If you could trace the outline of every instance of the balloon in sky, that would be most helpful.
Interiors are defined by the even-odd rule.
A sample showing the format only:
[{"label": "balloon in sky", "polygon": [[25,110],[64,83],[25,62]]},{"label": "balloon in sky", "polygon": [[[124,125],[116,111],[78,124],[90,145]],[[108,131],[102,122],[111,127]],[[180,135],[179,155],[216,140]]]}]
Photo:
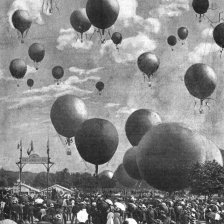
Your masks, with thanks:
[{"label": "balloon in sky", "polygon": [[152,111],[148,109],[140,109],[135,111],[128,117],[128,118],[125,125],[125,129],[126,135],[129,141],[133,146],[137,146],[142,137],[144,136],[147,131],[151,130],[152,127],[162,122],[160,117],[157,113]]},{"label": "balloon in sky", "polygon": [[120,164],[114,173],[114,178],[123,186],[129,188],[133,187],[136,183],[137,185],[137,180],[134,180],[136,179],[130,177],[126,171],[123,165],[124,164]]},{"label": "balloon in sky", "polygon": [[93,118],[85,121],[77,132],[75,139],[76,146],[79,153],[82,158],[86,161],[95,165],[101,165],[108,162],[113,156],[117,149],[118,144],[119,140],[117,131],[113,124],[109,121],[104,119],[97,118]]},{"label": "balloon in sky", "polygon": [[201,22],[201,16],[207,12],[209,8],[209,0],[193,0],[192,5],[193,8],[196,13],[200,15],[199,22]]},{"label": "balloon in sky", "polygon": [[213,33],[213,37],[217,45],[221,47],[223,50],[224,46],[224,23],[221,23],[219,24],[214,28]]},{"label": "balloon in sky", "polygon": [[91,26],[91,24],[86,14],[86,10],[87,9],[84,8],[73,11],[73,12],[70,17],[70,21],[71,25],[74,29],[76,31],[80,33],[81,35],[81,41],[83,41],[83,33],[89,30]]},{"label": "balloon in sky", "polygon": [[43,45],[39,43],[33,43],[29,48],[28,53],[30,57],[34,62],[36,68],[38,71],[38,63],[42,61],[45,55],[45,49]]},{"label": "balloon in sky", "polygon": [[129,176],[135,179],[140,180],[141,180],[141,178],[138,168],[136,160],[137,150],[137,148],[135,147],[128,149],[124,155],[123,160],[123,164],[125,169]]},{"label": "balloon in sky", "polygon": [[25,62],[21,59],[15,59],[11,61],[9,68],[10,71],[12,76],[17,79],[22,79],[25,75],[27,70],[27,66]]},{"label": "balloon in sky", "polygon": [[21,38],[22,36],[21,42],[24,43],[24,39],[27,34],[28,31],[31,26],[32,22],[32,21],[29,15],[28,11],[24,10],[17,10],[13,13],[12,18],[12,23],[15,29],[17,29],[21,34]]},{"label": "balloon in sky", "polygon": [[111,39],[116,46],[117,50],[118,49],[118,45],[121,44],[122,40],[122,34],[118,32],[114,32],[111,37]]},{"label": "balloon in sky", "polygon": [[151,78],[158,69],[160,64],[159,58],[154,54],[149,52],[146,52],[142,54],[138,57],[137,63],[140,70],[147,76],[149,81],[149,85],[151,86],[150,78],[151,80]]},{"label": "balloon in sky", "polygon": [[104,88],[104,83],[102,81],[98,81],[100,82],[97,82],[95,86],[97,87],[95,88],[99,91],[99,95],[101,95],[102,91]]},{"label": "balloon in sky", "polygon": [[32,79],[28,79],[27,82],[28,87],[30,87],[30,90],[31,88],[34,84],[34,80]]},{"label": "balloon in sky", "polygon": [[52,106],[50,114],[50,116],[52,123],[58,134],[59,134],[67,138],[71,138],[75,136],[82,123],[87,119],[87,110],[85,105],[83,101],[79,98],[73,95],[65,95],[56,99],[56,100]]},{"label": "balloon in sky", "polygon": [[99,177],[108,177],[106,178],[112,179],[114,174],[112,171],[108,170],[105,170],[99,174]]},{"label": "balloon in sky", "polygon": [[118,1],[116,0],[88,0],[86,6],[86,12],[91,24],[97,28],[102,30],[102,34],[104,34],[104,30],[112,26],[116,21],[119,14],[120,7]]},{"label": "balloon in sky", "polygon": [[188,29],[185,27],[180,27],[177,32],[178,36],[180,40],[185,40],[188,36]]},{"label": "balloon in sky", "polygon": [[[177,38],[173,35],[172,35],[167,38],[167,42],[171,47],[176,45],[177,41]],[[173,49],[172,48],[172,50],[173,50]]]},{"label": "balloon in sky", "polygon": [[55,66],[52,70],[52,74],[53,76],[56,80],[60,80],[63,76],[64,75],[64,71],[63,67],[59,66]]},{"label": "balloon in sky", "polygon": [[[203,163],[209,160],[211,161],[215,159],[220,165],[223,165],[221,154],[219,150],[215,144],[203,136],[179,123],[162,123],[152,128],[152,130],[146,133],[138,145],[137,162],[140,173],[142,178],[147,181],[148,184],[160,190],[171,192],[183,189],[189,186],[188,183],[188,178],[189,168],[196,163]],[[211,156],[212,151],[216,151],[216,157]]]}]

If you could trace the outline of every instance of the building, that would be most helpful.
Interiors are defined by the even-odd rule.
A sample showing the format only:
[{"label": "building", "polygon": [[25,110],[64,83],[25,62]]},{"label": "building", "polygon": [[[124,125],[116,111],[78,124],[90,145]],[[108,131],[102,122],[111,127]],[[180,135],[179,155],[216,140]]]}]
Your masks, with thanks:
[{"label": "building", "polygon": [[[55,189],[60,195],[69,194],[73,194],[74,192],[74,191],[69,189],[57,184],[54,184],[54,185],[48,188],[48,191],[51,192],[52,192],[52,189]],[[41,189],[40,193],[45,195],[47,194],[47,188],[46,188],[42,190]]]},{"label": "building", "polygon": [[[40,193],[40,190],[35,188],[23,183],[21,183],[21,193],[23,194],[32,195]],[[16,183],[16,185],[15,183],[12,189],[12,192],[18,194],[20,193],[20,183]]]}]

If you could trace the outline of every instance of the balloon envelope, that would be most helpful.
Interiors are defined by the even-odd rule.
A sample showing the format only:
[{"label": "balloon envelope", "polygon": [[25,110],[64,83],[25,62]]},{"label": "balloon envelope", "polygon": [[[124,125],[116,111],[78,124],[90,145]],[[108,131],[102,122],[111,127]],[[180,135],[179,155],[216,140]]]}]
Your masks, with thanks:
[{"label": "balloon envelope", "polygon": [[28,79],[27,81],[27,85],[31,88],[34,84],[34,83],[33,79]]},{"label": "balloon envelope", "polygon": [[104,83],[102,81],[98,81],[100,82],[97,82],[95,86],[97,87],[95,88],[99,91],[102,91],[104,88]]},{"label": "balloon envelope", "polygon": [[86,12],[89,19],[92,25],[98,28],[103,30],[108,28],[112,26],[116,21],[119,13],[119,8],[120,10],[119,4],[117,0],[88,0],[87,3],[86,8]]},{"label": "balloon envelope", "polygon": [[177,38],[174,36],[172,35],[167,38],[167,43],[171,46],[175,46],[177,42]]},{"label": "balloon envelope", "polygon": [[224,48],[224,23],[221,23],[219,24],[214,28],[213,33],[213,37],[217,45],[221,47],[222,48]]},{"label": "balloon envelope", "polygon": [[135,179],[140,180],[141,180],[141,178],[137,164],[136,159],[137,151],[137,147],[133,147],[133,148],[128,149],[124,155],[123,160],[123,164],[125,169],[129,176]]},{"label": "balloon envelope", "polygon": [[[152,128],[152,130],[145,134],[138,146],[137,161],[138,167],[142,178],[147,181],[148,184],[158,189],[170,192],[183,189],[188,187],[188,180],[189,168],[196,163],[204,163],[205,161],[214,159],[221,165],[223,165],[221,154],[215,144],[203,136],[178,123],[163,123]],[[214,158],[211,154],[212,150],[216,152]]]},{"label": "balloon envelope", "polygon": [[79,98],[73,95],[65,95],[58,98],[57,99],[52,106],[50,114],[51,120],[54,127],[58,133],[59,134],[65,137],[70,138],[75,136],[77,131],[80,127],[83,122],[87,119],[87,110],[85,105],[83,101]]},{"label": "balloon envelope", "polygon": [[114,44],[117,45],[121,43],[122,41],[122,37],[121,33],[117,32],[115,32],[113,33],[111,38]]},{"label": "balloon envelope", "polygon": [[200,63],[196,63],[189,67],[185,74],[184,80],[185,82],[186,87],[191,95],[202,100],[205,99],[211,95],[214,91],[216,87],[217,83],[217,78],[216,74],[212,68],[205,64]]},{"label": "balloon envelope", "polygon": [[209,0],[193,0],[192,5],[193,8],[196,13],[202,15],[200,14],[205,14],[209,8]]},{"label": "balloon envelope", "polygon": [[79,9],[74,11],[73,12],[70,17],[70,22],[75,31],[80,32],[78,33],[83,33],[89,30],[91,26],[91,24],[86,14],[86,10],[85,8],[81,8],[83,9]]},{"label": "balloon envelope", "polygon": [[153,126],[158,124],[161,123],[161,119],[159,115],[155,112],[152,111],[148,109],[139,109],[132,113],[128,118],[125,125],[125,129],[126,135],[129,141],[133,146],[137,146],[139,142],[146,132],[150,130]]},{"label": "balloon envelope", "polygon": [[21,59],[15,59],[11,61],[9,68],[10,71],[12,76],[17,79],[20,79],[24,77],[26,73],[27,69],[27,66],[25,62]]},{"label": "balloon envelope", "polygon": [[77,132],[75,139],[76,146],[79,153],[82,158],[86,161],[93,164],[97,165],[101,165],[109,161],[113,156],[117,148],[119,140],[117,131],[113,124],[107,120],[98,118],[94,118],[85,121]]},{"label": "balloon envelope", "polygon": [[185,27],[180,27],[177,32],[178,33],[178,37],[182,40],[185,40],[188,36],[188,29]]},{"label": "balloon envelope", "polygon": [[28,11],[24,10],[17,10],[13,13],[12,18],[12,22],[14,27],[21,32],[22,35],[27,29],[29,29],[32,23],[32,21],[29,15]]},{"label": "balloon envelope", "polygon": [[114,174],[112,171],[108,170],[105,170],[99,174],[99,177],[103,177],[104,176],[110,179],[112,179]]},{"label": "balloon envelope", "polygon": [[157,56],[156,55],[149,52],[146,52],[142,54],[138,57],[138,59],[137,63],[140,70],[144,73],[149,76],[156,72],[159,67],[160,62]]},{"label": "balloon envelope", "polygon": [[59,66],[55,66],[52,70],[52,74],[55,79],[57,79],[57,80],[62,78],[64,74],[64,70],[63,67]]},{"label": "balloon envelope", "polygon": [[31,59],[35,62],[39,62],[43,60],[45,53],[45,49],[43,45],[38,43],[33,43],[29,48],[28,53]]}]

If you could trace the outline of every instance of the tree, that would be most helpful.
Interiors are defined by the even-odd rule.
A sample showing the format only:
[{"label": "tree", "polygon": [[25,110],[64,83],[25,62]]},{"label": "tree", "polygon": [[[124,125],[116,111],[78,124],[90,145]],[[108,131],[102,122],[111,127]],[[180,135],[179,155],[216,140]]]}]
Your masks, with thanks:
[{"label": "tree", "polygon": [[[42,173],[38,173],[35,178],[33,182],[33,186],[36,187],[46,188],[47,186],[47,173],[45,172],[40,172]],[[49,186],[53,185],[54,183],[54,176],[53,174],[49,174]]]},{"label": "tree", "polygon": [[208,161],[203,164],[198,164],[198,163],[193,166],[190,172],[189,180],[191,189],[191,192],[194,194],[211,196],[212,195],[220,192],[224,187],[224,168],[221,166],[214,160],[215,161]]}]

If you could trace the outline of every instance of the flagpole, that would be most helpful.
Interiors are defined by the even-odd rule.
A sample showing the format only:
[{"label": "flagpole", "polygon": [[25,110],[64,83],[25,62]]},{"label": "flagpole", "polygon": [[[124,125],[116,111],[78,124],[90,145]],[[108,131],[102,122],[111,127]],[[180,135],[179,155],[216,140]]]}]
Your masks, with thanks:
[{"label": "flagpole", "polygon": [[49,149],[49,138],[48,136],[47,147],[47,200],[48,202],[48,198],[49,184],[49,176],[50,164]]},{"label": "flagpole", "polygon": [[20,189],[19,191],[21,196],[21,191],[22,177],[22,140],[20,140],[20,152],[19,167],[19,174],[20,186],[19,190]]}]

